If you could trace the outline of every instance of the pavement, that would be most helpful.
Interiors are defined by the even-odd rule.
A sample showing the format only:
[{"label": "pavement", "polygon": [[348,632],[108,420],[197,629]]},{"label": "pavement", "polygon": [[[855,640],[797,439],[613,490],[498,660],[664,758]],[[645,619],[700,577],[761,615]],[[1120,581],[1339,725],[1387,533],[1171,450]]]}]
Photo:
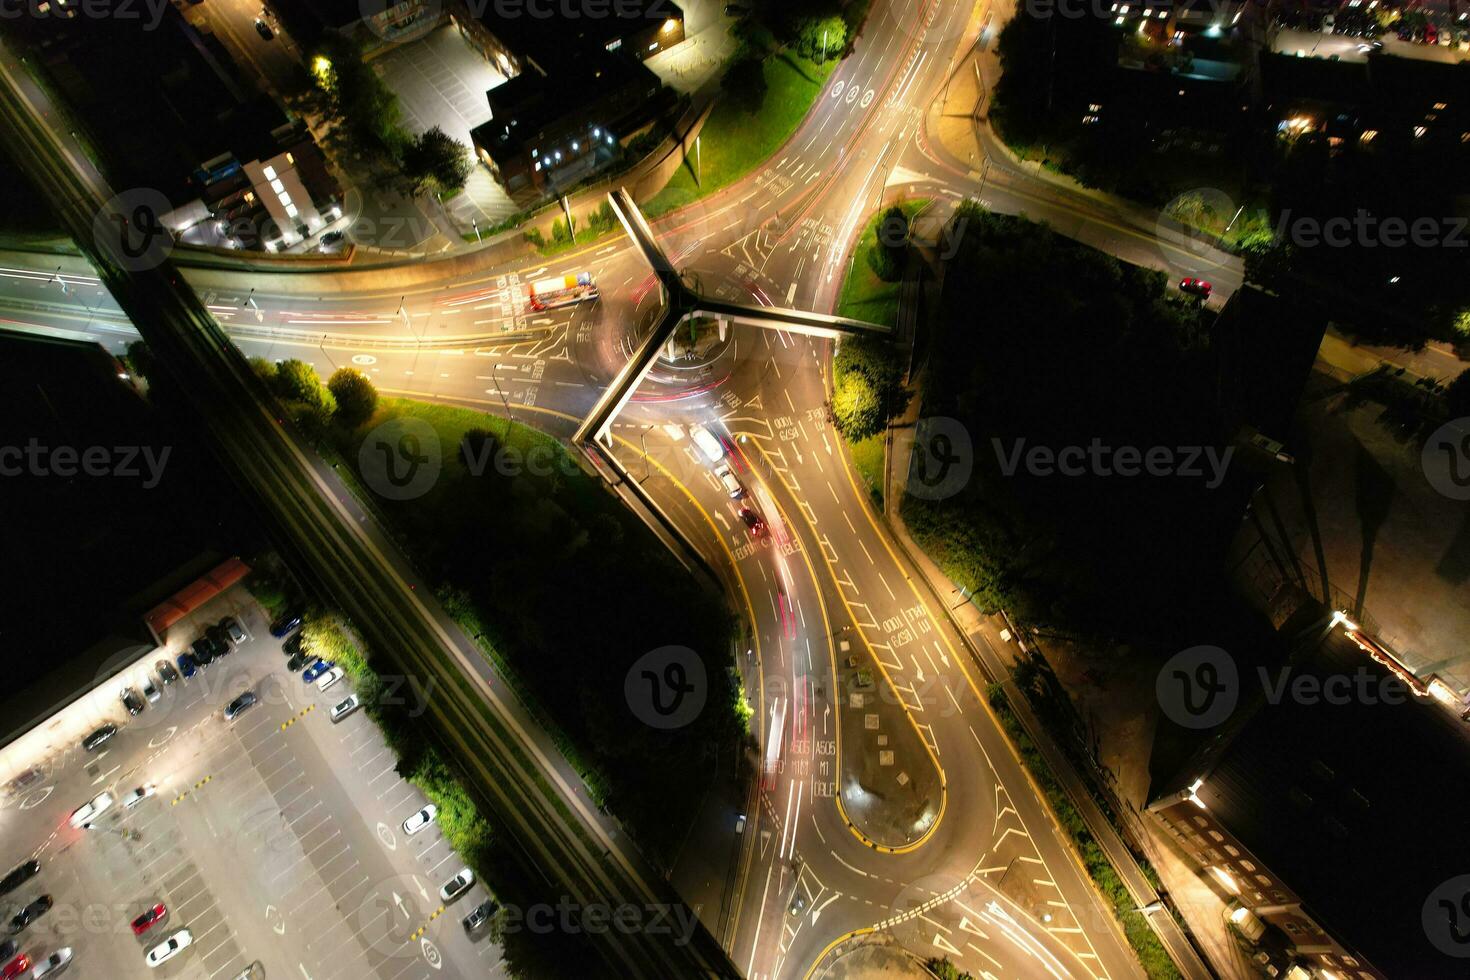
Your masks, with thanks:
[{"label": "pavement", "polygon": [[[327,710],[347,694],[345,681],[324,692],[285,671],[280,641],[270,637],[264,613],[238,586],[211,601],[171,629],[165,645],[0,751],[2,786],[33,767],[41,775],[22,789],[8,788],[0,812],[5,868],[32,856],[42,861],[41,873],[3,901],[28,900],[44,890],[57,904],[20,937],[34,958],[64,945],[75,950],[73,973],[80,976],[230,978],[257,961],[269,976],[395,980],[504,975],[497,945],[465,936],[457,918],[487,896],[479,885],[443,913],[436,888],[459,867],[436,824],[405,838],[399,824],[426,803],[420,792],[397,776],[381,735],[361,711],[333,724]],[[163,685],[153,664],[178,655],[203,627],[228,614],[238,618],[250,636],[238,649],[188,678]],[[156,792],[130,810],[117,803],[88,830],[73,829],[65,818],[75,807],[105,789],[119,799],[137,785],[152,785]],[[143,962],[146,950],[182,927],[192,932],[193,945],[161,967],[152,970]],[[161,697],[130,719],[116,698],[124,682],[139,689],[150,674]],[[138,939],[128,927],[133,917],[157,901],[167,905],[167,918]],[[95,754],[81,751],[79,739],[107,720],[120,731]],[[228,723],[221,707],[246,688],[257,692],[259,703]]]}]

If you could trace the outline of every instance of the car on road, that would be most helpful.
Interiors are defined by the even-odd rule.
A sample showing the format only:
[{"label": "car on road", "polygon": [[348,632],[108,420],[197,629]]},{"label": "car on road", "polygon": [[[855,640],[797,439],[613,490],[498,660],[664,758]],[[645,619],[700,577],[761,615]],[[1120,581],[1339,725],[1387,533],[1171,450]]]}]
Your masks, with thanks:
[{"label": "car on road", "polygon": [[28,954],[22,953],[0,968],[0,980],[15,980],[31,967],[32,964]]},{"label": "car on road", "polygon": [[760,537],[766,532],[766,523],[759,513],[749,506],[739,508],[739,517],[753,537]]},{"label": "car on road", "polygon": [[411,836],[416,834],[433,822],[437,815],[437,807],[433,804],[428,804],[415,814],[403,821],[402,828],[405,834]]},{"label": "car on road", "polygon": [[286,664],[288,671],[294,672],[300,670],[310,661],[314,659],[313,655],[306,651],[302,650],[295,653],[288,659]]},{"label": "car on road", "polygon": [[11,919],[9,923],[10,934],[15,935],[21,932],[52,908],[53,900],[50,895],[41,895],[18,911]]},{"label": "car on road", "polygon": [[170,685],[175,681],[179,679],[179,673],[168,660],[159,660],[154,665],[156,674],[161,682],[166,686]]},{"label": "car on road", "polygon": [[50,954],[47,958],[36,964],[31,974],[31,980],[42,980],[47,977],[52,977],[64,970],[71,962],[73,955],[72,947],[63,947]]},{"label": "car on road", "polygon": [[732,499],[739,499],[746,496],[747,491],[735,476],[727,465],[722,465],[716,470],[715,474],[724,489]]},{"label": "car on road", "polygon": [[224,719],[230,722],[256,704],[258,699],[253,692],[247,690],[236,697],[227,704],[224,710]]},{"label": "car on road", "polygon": [[327,672],[335,665],[331,662],[326,661],[319,658],[303,672],[302,676],[304,681],[309,683],[315,680]]},{"label": "car on road", "polygon": [[9,790],[18,793],[42,781],[45,777],[45,771],[40,766],[31,766],[12,778],[7,785]]},{"label": "car on road", "polygon": [[130,810],[135,807],[144,800],[152,796],[156,793],[156,784],[148,783],[141,786],[137,787],[124,797],[122,801],[125,808]]},{"label": "car on road", "polygon": [[255,18],[254,25],[256,31],[262,39],[268,41],[273,40],[275,35],[273,30],[270,25],[260,18]]},{"label": "car on road", "polygon": [[192,933],[187,929],[179,929],[162,942],[149,949],[146,955],[147,965],[151,968],[155,968],[171,959],[184,949],[191,945],[193,941]]},{"label": "car on road", "polygon": [[184,679],[192,678],[199,666],[191,653],[186,652],[180,654],[177,658],[177,665]]},{"label": "car on road", "polygon": [[689,427],[689,432],[692,440],[708,461],[712,464],[719,464],[724,458],[727,452],[721,442],[703,426],[697,423],[692,423]]},{"label": "car on road", "polygon": [[159,690],[151,677],[145,676],[142,686],[142,693],[147,702],[152,703],[156,703],[161,697]]},{"label": "car on road", "polygon": [[441,900],[446,903],[452,902],[463,895],[475,883],[475,877],[470,868],[464,867],[443,885],[439,891]]},{"label": "car on road", "polygon": [[270,632],[273,637],[283,638],[297,629],[303,624],[303,618],[301,614],[293,611],[285,613],[271,624]]},{"label": "car on road", "polygon": [[235,645],[243,644],[247,640],[247,635],[238,619],[232,616],[221,620],[218,625],[224,632],[228,640]]},{"label": "car on road", "polygon": [[38,860],[30,860],[14,868],[0,880],[0,895],[7,894],[39,873],[41,866]]},{"label": "car on road", "polygon": [[168,909],[164,903],[158,902],[131,921],[131,928],[135,935],[141,936],[168,915]]},{"label": "car on road", "polygon": [[1179,282],[1179,289],[1183,292],[1205,299],[1209,298],[1213,288],[1210,282],[1194,277],[1186,277]]},{"label": "car on road", "polygon": [[321,676],[317,681],[317,686],[320,691],[325,691],[343,679],[345,675],[341,668],[333,667]]},{"label": "car on road", "polygon": [[487,900],[474,908],[471,912],[462,919],[462,925],[466,933],[472,933],[487,923],[498,907],[498,903],[493,900]]},{"label": "car on road", "polygon": [[138,693],[132,687],[125,687],[119,693],[119,699],[131,716],[138,716],[146,707],[146,703]]},{"label": "car on road", "polygon": [[95,751],[113,737],[117,732],[116,725],[108,723],[95,730],[82,740],[82,747],[89,752]]},{"label": "car on road", "polygon": [[330,713],[330,719],[332,723],[336,723],[356,711],[361,705],[358,695],[352,694],[333,706]]},{"label": "car on road", "polygon": [[74,810],[70,817],[70,823],[73,828],[82,829],[88,829],[90,825],[113,805],[114,799],[109,792],[104,791],[86,803]]}]

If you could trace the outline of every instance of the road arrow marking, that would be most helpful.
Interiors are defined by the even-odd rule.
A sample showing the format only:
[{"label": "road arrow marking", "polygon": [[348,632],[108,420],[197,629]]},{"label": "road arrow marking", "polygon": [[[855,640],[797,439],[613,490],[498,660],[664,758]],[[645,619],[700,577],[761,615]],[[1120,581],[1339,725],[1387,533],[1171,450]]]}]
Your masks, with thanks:
[{"label": "road arrow marking", "polygon": [[946,940],[936,931],[932,944],[936,947],[948,953],[956,955],[960,955],[960,951]]}]

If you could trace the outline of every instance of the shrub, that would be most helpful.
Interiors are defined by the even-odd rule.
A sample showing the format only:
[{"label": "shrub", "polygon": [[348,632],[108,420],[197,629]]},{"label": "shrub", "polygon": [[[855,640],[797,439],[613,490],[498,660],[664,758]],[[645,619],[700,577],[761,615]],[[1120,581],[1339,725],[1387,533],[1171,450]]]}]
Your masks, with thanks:
[{"label": "shrub", "polygon": [[326,386],[336,401],[335,416],[338,422],[350,428],[356,428],[371,417],[377,405],[377,392],[370,380],[358,370],[346,367],[334,371]]}]

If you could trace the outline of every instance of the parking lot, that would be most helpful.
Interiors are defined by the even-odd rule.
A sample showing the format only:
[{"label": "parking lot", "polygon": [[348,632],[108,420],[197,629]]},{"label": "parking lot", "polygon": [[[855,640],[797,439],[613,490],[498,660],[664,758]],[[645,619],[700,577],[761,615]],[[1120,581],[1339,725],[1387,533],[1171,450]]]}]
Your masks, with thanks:
[{"label": "parking lot", "polygon": [[[400,824],[425,804],[419,791],[399,777],[378,730],[361,710],[332,723],[329,709],[349,694],[346,680],[323,692],[286,671],[280,640],[272,638],[262,613],[241,590],[231,590],[172,631],[186,642],[224,615],[236,614],[250,636],[234,651],[188,678],[157,685],[159,698],[131,719],[116,695],[124,682],[115,678],[0,752],[0,876],[34,855],[42,864],[39,874],[0,899],[5,917],[43,893],[56,904],[15,938],[34,961],[63,946],[74,949],[73,976],[235,978],[256,965],[252,975],[327,980],[367,977],[395,980],[501,975],[499,949],[485,938],[466,935],[459,920],[488,896],[479,883],[445,909],[437,891],[461,866],[434,823],[408,837]],[[106,790],[116,801],[86,830],[71,827],[72,810]],[[145,962],[146,951],[186,928],[193,942],[155,969]],[[107,721],[120,730],[93,753],[84,752],[79,741]],[[133,934],[132,919],[159,902],[168,912],[140,937]],[[249,688],[259,701],[228,722],[223,706]],[[136,689],[164,650],[127,672]],[[154,786],[153,794],[129,808],[121,801],[135,786]],[[183,647],[170,635],[170,659]]]}]

